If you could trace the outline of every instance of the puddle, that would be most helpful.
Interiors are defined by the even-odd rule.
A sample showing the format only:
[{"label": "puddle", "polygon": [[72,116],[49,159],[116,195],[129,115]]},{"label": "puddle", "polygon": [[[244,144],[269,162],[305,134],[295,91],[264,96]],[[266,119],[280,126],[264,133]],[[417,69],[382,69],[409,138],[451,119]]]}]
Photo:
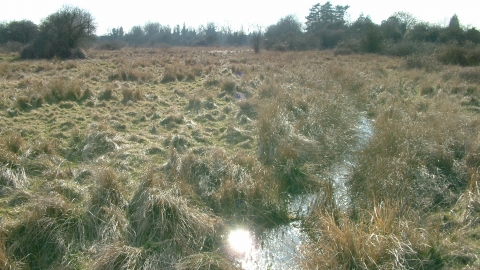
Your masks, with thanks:
[{"label": "puddle", "polygon": [[250,270],[263,269],[292,269],[296,268],[297,264],[295,257],[301,244],[307,240],[307,236],[301,229],[301,223],[299,220],[270,229],[266,230],[257,237],[248,231],[242,229],[232,231],[228,238],[228,243],[230,252],[236,258],[242,269]]},{"label": "puddle", "polygon": [[[288,206],[289,214],[296,219],[300,219],[277,227],[265,230],[257,235],[246,229],[238,229],[231,232],[228,237],[228,244],[230,252],[236,259],[242,269],[250,270],[263,269],[298,269],[298,262],[296,260],[300,245],[308,240],[306,233],[302,231],[301,219],[305,217],[310,213],[315,203],[316,194],[300,194],[291,198]],[[349,175],[354,162],[351,157],[346,157],[344,160],[334,165],[328,174],[333,181],[337,206],[346,207],[349,201],[346,190],[345,182]],[[357,143],[352,150],[359,150],[366,146],[373,133],[373,129],[372,121],[363,116],[357,125]]]}]

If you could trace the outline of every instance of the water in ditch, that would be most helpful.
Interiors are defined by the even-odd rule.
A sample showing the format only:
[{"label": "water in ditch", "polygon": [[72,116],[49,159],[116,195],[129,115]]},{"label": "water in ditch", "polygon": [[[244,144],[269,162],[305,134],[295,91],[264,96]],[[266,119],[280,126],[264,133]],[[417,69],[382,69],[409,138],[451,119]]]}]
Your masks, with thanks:
[{"label": "water in ditch", "polygon": [[[250,270],[259,269],[298,269],[297,255],[301,244],[308,240],[306,233],[302,229],[301,219],[309,214],[313,207],[318,194],[303,194],[292,197],[288,205],[290,214],[298,218],[298,220],[272,228],[270,228],[256,234],[252,231],[245,228],[239,228],[231,231],[227,239],[229,248],[231,255],[235,257],[242,269]],[[348,198],[345,183],[350,173],[350,169],[354,163],[353,157],[346,155],[343,160],[333,166],[328,174],[333,182],[335,193],[336,202],[339,207],[346,207],[348,204]],[[372,121],[362,116],[356,127],[357,133],[357,142],[354,150],[358,150],[366,146],[373,133]]]}]

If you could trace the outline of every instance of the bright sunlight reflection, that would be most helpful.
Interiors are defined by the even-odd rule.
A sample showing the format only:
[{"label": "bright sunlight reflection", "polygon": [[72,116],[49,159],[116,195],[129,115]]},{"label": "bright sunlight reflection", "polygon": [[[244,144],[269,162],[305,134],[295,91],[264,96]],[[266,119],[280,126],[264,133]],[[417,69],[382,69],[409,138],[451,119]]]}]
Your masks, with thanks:
[{"label": "bright sunlight reflection", "polygon": [[252,251],[253,247],[253,240],[251,234],[250,236],[250,232],[242,229],[236,229],[238,230],[231,231],[228,237],[228,242],[233,251],[237,252],[243,255],[247,255]]}]

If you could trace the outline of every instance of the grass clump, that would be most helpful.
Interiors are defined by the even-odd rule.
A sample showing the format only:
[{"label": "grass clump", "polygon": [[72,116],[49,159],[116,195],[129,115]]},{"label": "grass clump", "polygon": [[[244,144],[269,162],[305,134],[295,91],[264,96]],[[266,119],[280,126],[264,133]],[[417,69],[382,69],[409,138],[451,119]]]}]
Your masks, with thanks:
[{"label": "grass clump", "polygon": [[280,93],[274,102],[261,108],[256,122],[258,135],[258,152],[259,158],[264,164],[273,165],[278,176],[283,181],[285,186],[293,190],[303,189],[307,187],[311,174],[316,174],[327,168],[343,155],[347,145],[353,145],[354,137],[353,125],[358,116],[354,116],[353,111],[346,109],[352,106],[345,104],[346,101],[336,94],[322,93],[316,91],[305,95],[296,95],[284,92]]},{"label": "grass clump", "polygon": [[0,165],[0,192],[6,187],[10,187],[16,189],[22,189],[27,187],[28,181],[27,177],[23,168],[16,168],[18,169],[8,167],[4,165]]},{"label": "grass clump", "polygon": [[285,203],[282,199],[280,186],[271,173],[259,163],[256,159],[248,158],[241,154],[229,157],[225,151],[217,148],[206,149],[198,158],[193,152],[188,152],[181,156],[172,156],[169,175],[177,182],[187,184],[206,205],[213,209],[215,213],[235,219],[240,218],[256,223],[282,223],[288,220]]},{"label": "grass clump", "polygon": [[26,146],[26,142],[20,134],[16,132],[9,132],[4,134],[3,135],[3,145],[5,149],[15,154],[19,154],[24,150]]},{"label": "grass clump", "polygon": [[312,231],[316,240],[304,247],[303,252],[306,259],[301,262],[305,269],[314,269],[318,264],[330,269],[437,269],[444,265],[436,245],[431,241],[436,237],[425,230],[415,228],[410,219],[404,217],[399,219],[399,210],[394,204],[386,202],[378,204],[368,214],[368,219],[352,220],[344,215],[335,215],[331,212],[316,211],[310,218],[314,221]]},{"label": "grass clump", "polygon": [[231,79],[226,79],[228,80],[223,81],[221,87],[222,90],[229,94],[233,94],[235,91],[236,87],[236,83]]},{"label": "grass clump", "polygon": [[47,85],[47,89],[45,93],[45,101],[52,103],[57,103],[61,101],[77,101],[81,99],[82,95],[82,90],[81,88],[82,84],[78,81],[74,81],[68,80],[61,78],[57,78],[50,81]]},{"label": "grass clump", "polygon": [[161,83],[166,83],[173,82],[177,80],[177,73],[175,69],[173,68],[165,68],[162,79],[161,78]]},{"label": "grass clump", "polygon": [[149,246],[158,242],[158,246],[153,247],[155,250],[164,252],[175,257],[182,254],[190,254],[195,251],[202,250],[208,250],[212,248],[212,244],[215,239],[218,221],[208,210],[193,206],[184,198],[176,193],[175,189],[165,189],[158,185],[154,178],[147,178],[138,188],[131,200],[128,210],[128,217],[130,221],[131,227],[134,232],[131,241],[135,246]]},{"label": "grass clump", "polygon": [[74,210],[61,196],[55,195],[48,198],[40,198],[34,201],[32,209],[25,213],[19,223],[13,224],[6,236],[6,243],[9,256],[17,261],[21,261],[25,263],[26,267],[33,269],[44,269],[52,267],[60,267],[65,255],[75,246],[79,244],[76,239],[82,239],[83,235],[81,215]]},{"label": "grass clump", "polygon": [[120,69],[116,72],[109,75],[108,78],[111,81],[119,80],[122,81],[143,82],[148,81],[152,77],[150,73],[137,69],[133,68],[124,68]]},{"label": "grass clump", "polygon": [[98,270],[109,269],[113,270],[116,269],[173,269],[175,259],[170,256],[170,254],[164,254],[140,247],[130,246],[122,242],[117,242],[103,246],[100,251],[94,259],[93,268]]},{"label": "grass clump", "polygon": [[123,88],[122,91],[123,99],[123,103],[127,103],[129,101],[134,101],[132,102],[144,100],[144,96],[142,91],[140,90],[142,89],[137,89]]},{"label": "grass clump", "polygon": [[100,92],[98,96],[98,100],[103,101],[101,100],[106,100],[106,101],[110,100],[115,99],[114,93],[115,93],[113,86],[109,85],[106,89]]},{"label": "grass clump", "polygon": [[361,208],[372,209],[374,200],[381,201],[388,199],[400,202],[408,202],[408,206],[425,210],[434,207],[452,205],[456,200],[458,192],[466,186],[466,178],[464,160],[466,154],[477,147],[469,139],[474,129],[468,128],[468,120],[457,115],[459,108],[455,105],[451,105],[446,96],[439,96],[435,110],[435,118],[431,113],[419,112],[413,103],[398,103],[379,117],[375,123],[375,134],[367,148],[360,153],[358,165],[354,168],[352,177],[349,182],[353,204]]}]

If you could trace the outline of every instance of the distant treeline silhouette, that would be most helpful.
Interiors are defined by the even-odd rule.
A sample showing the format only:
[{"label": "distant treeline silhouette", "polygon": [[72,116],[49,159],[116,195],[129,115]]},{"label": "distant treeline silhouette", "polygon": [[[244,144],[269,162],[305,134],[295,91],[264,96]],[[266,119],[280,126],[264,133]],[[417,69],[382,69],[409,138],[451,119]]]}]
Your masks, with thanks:
[{"label": "distant treeline silhouette", "polygon": [[[105,36],[98,36],[89,44],[101,49],[115,50],[125,46],[156,47],[169,46],[253,46],[257,53],[261,48],[280,51],[293,50],[334,49],[336,54],[363,53],[376,53],[399,56],[425,53],[440,45],[444,45],[467,49],[468,51],[450,51],[450,60],[459,64],[468,65],[480,63],[480,51],[478,47],[480,40],[480,32],[474,27],[462,26],[457,15],[453,15],[448,26],[445,26],[419,21],[407,12],[397,12],[378,24],[374,23],[369,16],[360,15],[356,20],[348,22],[345,17],[350,6],[333,5],[329,2],[316,4],[312,6],[304,24],[291,14],[282,18],[278,22],[263,29],[259,27],[253,31],[248,32],[243,29],[233,30],[229,27],[219,26],[212,22],[195,28],[177,25],[173,27],[155,22],[150,22],[132,27],[128,32],[123,27],[113,28]],[[30,50],[25,53],[27,58],[49,58],[55,55],[64,58],[74,55],[72,49],[86,42],[79,42],[92,38],[95,30],[91,15],[86,11],[67,6],[49,16],[39,27],[28,20],[0,23],[0,43],[5,48],[20,50],[23,46],[30,44]],[[87,26],[82,34],[72,38],[73,33],[68,32],[68,27],[58,25],[68,20],[75,11],[78,19],[89,20],[81,22]],[[62,31],[61,35],[51,32]]]}]

